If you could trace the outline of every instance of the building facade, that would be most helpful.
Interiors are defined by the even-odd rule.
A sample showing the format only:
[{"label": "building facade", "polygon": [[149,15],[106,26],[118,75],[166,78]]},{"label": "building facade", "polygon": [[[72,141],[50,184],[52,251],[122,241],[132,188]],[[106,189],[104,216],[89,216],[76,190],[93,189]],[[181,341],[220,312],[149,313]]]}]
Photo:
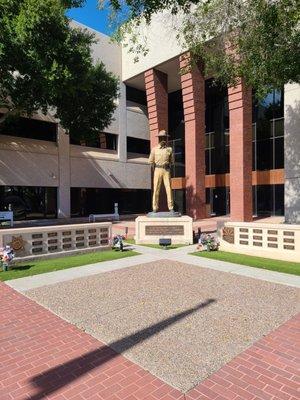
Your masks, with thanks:
[{"label": "building facade", "polygon": [[237,221],[251,221],[254,215],[260,216],[277,215],[285,216],[286,222],[300,223],[300,85],[288,84],[281,90],[271,92],[263,101],[257,102],[254,93],[241,82],[234,88],[221,87],[213,84],[211,77],[204,77],[200,66],[183,75],[179,71],[187,63],[188,51],[179,46],[171,27],[166,23],[166,15],[155,18],[147,32],[149,53],[136,64],[134,58],[126,49],[109,42],[108,36],[95,32],[99,42],[93,46],[94,61],[102,61],[108,70],[120,77],[120,96],[113,123],[93,141],[80,143],[72,141],[50,117],[37,117],[31,120],[24,119],[9,132],[0,131],[0,209],[6,209],[10,203],[17,219],[26,219],[87,216],[91,213],[104,213],[113,212],[113,203],[119,203],[120,213],[145,213],[151,208],[151,172],[147,160],[150,148],[157,143],[156,135],[160,129],[168,130],[175,155],[175,164],[172,168],[172,186],[177,209],[197,219],[218,215],[231,215],[231,219]]}]

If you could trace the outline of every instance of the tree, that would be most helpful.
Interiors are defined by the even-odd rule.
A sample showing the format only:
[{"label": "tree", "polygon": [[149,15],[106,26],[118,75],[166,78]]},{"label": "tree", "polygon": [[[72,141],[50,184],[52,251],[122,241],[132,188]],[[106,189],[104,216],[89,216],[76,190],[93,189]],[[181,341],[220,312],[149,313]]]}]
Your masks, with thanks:
[{"label": "tree", "polygon": [[66,10],[71,7],[81,7],[85,1],[79,0],[0,0],[0,107],[5,110],[1,118],[0,123],[4,123],[12,116],[29,115],[41,111],[46,114],[50,110],[59,121],[62,126],[71,136],[79,138],[94,137],[110,123],[115,106],[115,100],[118,95],[118,83],[116,78],[110,73],[106,71],[104,65],[100,63],[93,65],[90,46],[95,40],[94,36],[85,30],[72,27],[66,15]]},{"label": "tree", "polygon": [[[124,42],[137,57],[147,53],[147,46],[141,40],[139,28],[150,23],[154,14],[166,10],[171,14],[181,16],[181,26],[174,26],[175,33],[183,46],[191,50],[193,61],[203,59],[207,75],[213,74],[215,78],[225,84],[235,84],[239,77],[243,77],[248,85],[252,86],[260,98],[272,89],[280,89],[286,82],[300,82],[300,9],[298,0],[148,0],[126,0],[127,10],[127,18],[119,26],[116,38]],[[109,5],[115,13],[124,8],[118,0],[112,0]]]}]

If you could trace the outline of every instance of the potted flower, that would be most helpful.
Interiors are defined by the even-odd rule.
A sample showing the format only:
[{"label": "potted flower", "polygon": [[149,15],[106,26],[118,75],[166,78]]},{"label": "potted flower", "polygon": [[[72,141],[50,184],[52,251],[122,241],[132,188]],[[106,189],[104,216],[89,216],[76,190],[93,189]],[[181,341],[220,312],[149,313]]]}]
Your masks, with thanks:
[{"label": "potted flower", "polygon": [[2,267],[3,271],[7,271],[9,267],[9,266],[12,261],[14,257],[14,252],[12,248],[8,245],[4,246],[6,247],[0,248],[0,263]]}]

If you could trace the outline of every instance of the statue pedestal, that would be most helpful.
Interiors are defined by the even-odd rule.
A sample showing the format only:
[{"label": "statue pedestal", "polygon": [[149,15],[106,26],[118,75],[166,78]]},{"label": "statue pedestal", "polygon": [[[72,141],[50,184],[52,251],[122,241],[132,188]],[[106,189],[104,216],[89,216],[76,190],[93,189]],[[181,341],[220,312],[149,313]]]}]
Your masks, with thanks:
[{"label": "statue pedestal", "polygon": [[170,217],[160,217],[138,216],[135,221],[135,238],[136,244],[159,244],[159,238],[170,238],[173,244],[193,244],[193,222],[192,218],[188,216]]}]

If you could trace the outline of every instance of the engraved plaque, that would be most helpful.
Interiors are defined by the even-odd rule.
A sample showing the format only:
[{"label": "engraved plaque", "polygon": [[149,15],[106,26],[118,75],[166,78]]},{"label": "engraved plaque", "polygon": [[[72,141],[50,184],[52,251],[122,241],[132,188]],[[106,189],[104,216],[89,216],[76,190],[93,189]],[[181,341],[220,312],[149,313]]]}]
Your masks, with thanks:
[{"label": "engraved plaque", "polygon": [[73,246],[72,245],[71,243],[67,243],[63,244],[62,248],[63,246],[63,249],[69,249]]},{"label": "engraved plaque", "polygon": [[102,245],[108,245],[108,240],[101,240],[100,243]]},{"label": "engraved plaque", "polygon": [[248,233],[248,228],[239,228],[239,231],[242,232]]},{"label": "engraved plaque", "polygon": [[285,231],[282,233],[286,236],[294,236],[294,232],[290,231]]},{"label": "engraved plaque", "polygon": [[242,239],[248,239],[248,234],[241,234],[238,236]]},{"label": "engraved plaque", "polygon": [[57,246],[49,246],[48,249],[49,251],[53,251],[57,250]]},{"label": "engraved plaque", "polygon": [[48,244],[53,244],[57,243],[57,239],[50,239],[49,241],[48,239]]},{"label": "engraved plaque", "polygon": [[262,247],[262,242],[260,242],[254,241],[253,244],[253,246],[257,246]]},{"label": "engraved plaque", "polygon": [[72,241],[72,238],[64,238],[62,239],[63,243],[70,242]]},{"label": "engraved plaque", "polygon": [[32,234],[32,239],[38,239],[43,237],[43,235],[41,234]]},{"label": "engraved plaque", "polygon": [[78,236],[77,238],[76,236],[76,241],[83,241],[84,240],[84,236]]},{"label": "engraved plaque", "polygon": [[295,241],[293,240],[295,239],[285,238],[283,239],[284,243],[290,243],[294,244]]},{"label": "engraved plaque", "polygon": [[284,249],[290,250],[294,250],[296,248],[294,246],[290,245],[284,245],[284,247],[283,245]]},{"label": "engraved plaque", "polygon": [[48,232],[48,237],[56,237],[57,236],[57,232],[50,232],[49,234]]},{"label": "engraved plaque", "polygon": [[108,238],[108,234],[107,233],[105,234],[100,234],[100,238]]},{"label": "engraved plaque", "polygon": [[90,235],[89,238],[91,240],[95,240],[96,239],[96,235]]},{"label": "engraved plaque", "polygon": [[[88,232],[91,233],[96,233],[96,229],[89,229]],[[103,229],[100,229],[101,232]],[[107,230],[107,228],[104,229]],[[82,231],[82,233],[83,233],[83,232]]]},{"label": "engraved plaque", "polygon": [[33,248],[32,251],[33,254],[40,253],[44,250],[41,248]]},{"label": "engraved plaque", "polygon": [[232,227],[224,227],[222,232],[222,236],[223,240],[231,244],[234,244],[234,228]]},{"label": "engraved plaque", "polygon": [[145,226],[145,234],[149,236],[169,236],[184,235],[184,226],[182,225],[149,225]]},{"label": "engraved plaque", "polygon": [[262,236],[257,235],[253,235],[253,239],[258,240],[262,240]]},{"label": "engraved plaque", "polygon": [[253,229],[253,233],[260,234],[262,234],[262,229]]},{"label": "engraved plaque", "polygon": [[76,245],[76,247],[84,247],[84,242],[77,242]]},{"label": "engraved plaque", "polygon": [[32,244],[34,246],[38,246],[36,245],[40,246],[44,243],[41,241],[33,241]]},{"label": "engraved plaque", "polygon": [[277,241],[277,237],[268,237],[268,241],[278,242]]},{"label": "engraved plaque", "polygon": [[71,231],[66,231],[62,232],[62,235],[65,236],[71,235]]},{"label": "engraved plaque", "polygon": [[76,230],[76,234],[84,234],[84,230]]},{"label": "engraved plaque", "polygon": [[269,233],[267,234],[276,235],[278,234],[278,231],[276,230],[268,230],[267,232]]},{"label": "engraved plaque", "polygon": [[[108,233],[108,228],[102,228],[101,227],[100,232],[105,233],[103,232]],[[89,230],[89,233],[95,233],[96,232],[95,228],[94,230]]]},{"label": "engraved plaque", "polygon": [[278,245],[275,243],[268,243],[268,247],[274,248],[278,248]]},{"label": "engraved plaque", "polygon": [[94,246],[98,243],[95,241],[90,241],[89,244],[89,246]]},{"label": "engraved plaque", "polygon": [[248,245],[248,241],[244,240],[240,240],[239,243],[244,245]]}]

